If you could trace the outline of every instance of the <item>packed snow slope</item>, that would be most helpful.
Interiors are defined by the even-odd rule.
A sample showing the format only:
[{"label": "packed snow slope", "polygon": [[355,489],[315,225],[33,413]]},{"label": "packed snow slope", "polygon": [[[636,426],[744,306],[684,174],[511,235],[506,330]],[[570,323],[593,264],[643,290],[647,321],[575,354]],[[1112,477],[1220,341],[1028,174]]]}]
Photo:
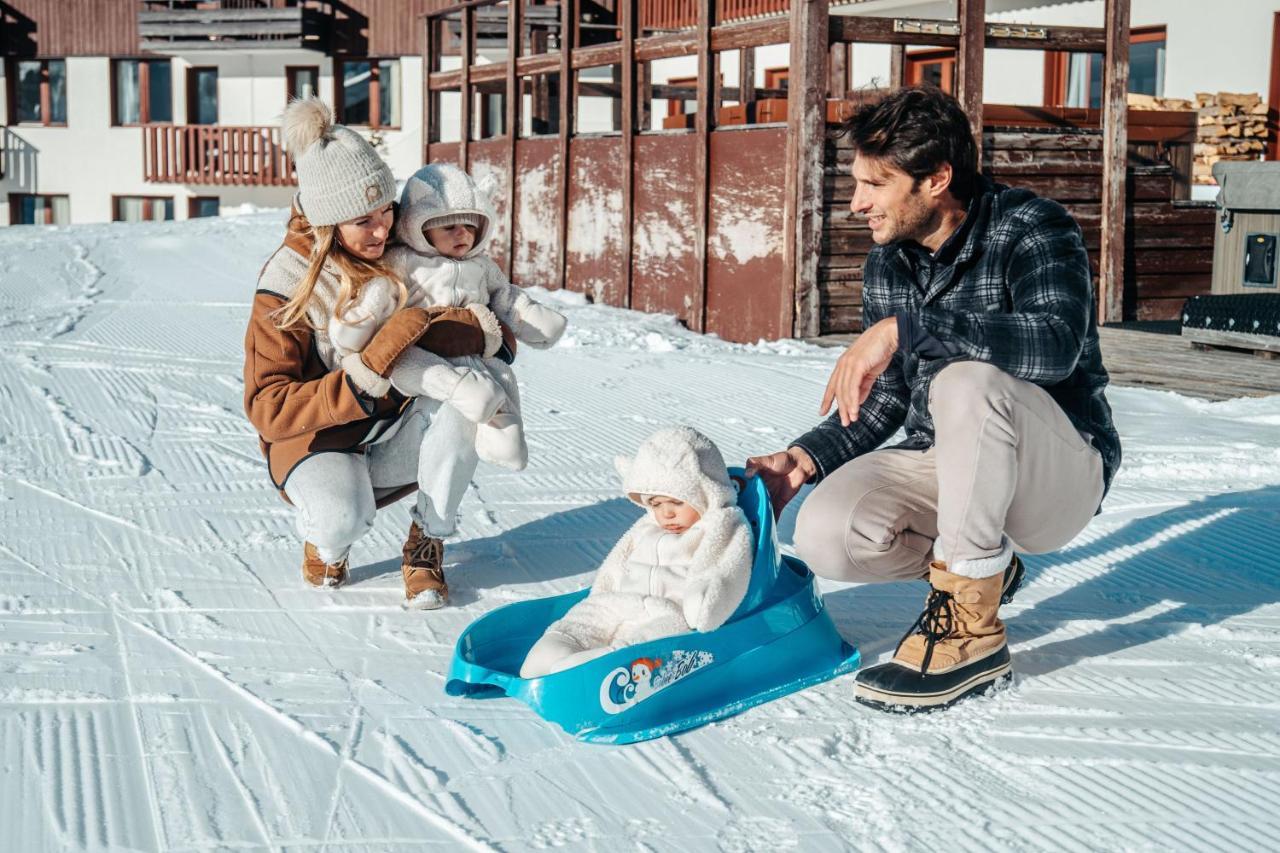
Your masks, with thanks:
[{"label": "packed snow slope", "polygon": [[[791,343],[738,346],[688,333],[671,320],[557,298],[572,328],[558,348],[519,356],[533,462],[522,475],[483,466],[468,492],[459,538],[446,549],[455,606],[430,614],[402,609],[397,555],[409,521],[404,504],[386,510],[353,552],[353,583],[333,593],[303,588],[291,512],[271,488],[241,404],[242,335],[257,272],[282,234],[282,216],[0,232],[0,850],[396,849],[889,850],[1259,850],[1280,847],[1280,398],[1209,403],[1145,390],[1112,390],[1126,461],[1100,516],[1063,552],[1028,559],[1028,582],[1006,611],[1017,677],[1007,689],[932,716],[891,716],[855,705],[847,676],[693,732],[624,748],[575,743],[513,701],[452,699],[442,690],[453,642],[465,624],[503,603],[578,589],[637,511],[621,498],[611,460],[660,426],[685,421],[711,434],[730,460],[777,449],[816,420],[819,396],[838,351]],[[923,601],[924,585],[822,586],[841,632],[872,662],[887,656]],[[780,526],[790,544],[794,505]]]}]

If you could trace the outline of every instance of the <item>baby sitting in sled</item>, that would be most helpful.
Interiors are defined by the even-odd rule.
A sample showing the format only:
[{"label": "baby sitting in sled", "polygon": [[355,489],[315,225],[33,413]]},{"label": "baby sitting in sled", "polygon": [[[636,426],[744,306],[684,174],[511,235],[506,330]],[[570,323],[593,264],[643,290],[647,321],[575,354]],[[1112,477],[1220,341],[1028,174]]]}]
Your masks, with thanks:
[{"label": "baby sitting in sled", "polygon": [[588,596],[570,609],[563,618],[551,624],[529,652],[519,672],[522,678],[534,678],[567,669],[622,647],[692,631],[706,632],[718,628],[732,615],[748,590],[754,549],[750,524],[736,504],[736,493],[719,450],[706,436],[687,426],[658,431],[643,442],[634,458],[618,457],[616,464],[628,498],[647,511],[606,556]]}]

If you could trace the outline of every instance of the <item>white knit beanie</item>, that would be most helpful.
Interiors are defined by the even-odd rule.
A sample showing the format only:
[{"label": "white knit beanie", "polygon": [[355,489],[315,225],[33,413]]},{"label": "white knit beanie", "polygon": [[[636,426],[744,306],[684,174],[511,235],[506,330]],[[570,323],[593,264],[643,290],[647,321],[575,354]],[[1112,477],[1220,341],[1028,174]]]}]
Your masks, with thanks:
[{"label": "white knit beanie", "polygon": [[389,204],[395,196],[395,182],[391,170],[368,141],[345,126],[335,124],[330,110],[318,97],[294,100],[286,109],[282,120],[285,145],[295,162],[299,186],[298,201],[304,215],[313,226],[334,225],[364,216]]},{"label": "white knit beanie", "polygon": [[478,229],[483,226],[485,219],[481,214],[473,212],[459,212],[446,214],[430,218],[424,221],[422,225],[423,229],[448,227],[457,224],[463,224],[470,225]]}]

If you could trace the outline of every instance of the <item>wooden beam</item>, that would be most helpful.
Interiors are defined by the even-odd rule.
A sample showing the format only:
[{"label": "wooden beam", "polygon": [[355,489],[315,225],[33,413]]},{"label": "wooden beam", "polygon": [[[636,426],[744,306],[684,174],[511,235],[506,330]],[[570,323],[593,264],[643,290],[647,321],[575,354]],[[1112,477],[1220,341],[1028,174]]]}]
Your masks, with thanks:
[{"label": "wooden beam", "polygon": [[506,65],[505,117],[507,141],[506,227],[507,235],[506,272],[508,279],[512,279],[513,273],[515,234],[515,203],[517,148],[521,119],[520,110],[522,99],[516,65],[521,50],[523,25],[522,16],[525,0],[508,0],[507,40],[508,58]]},{"label": "wooden beam", "polygon": [[692,306],[690,324],[694,331],[706,332],[706,324],[709,194],[709,157],[712,103],[711,90],[715,65],[711,51],[712,0],[701,0],[697,4],[698,13],[696,30],[697,48],[697,85],[695,122],[696,146],[695,150],[694,223],[696,266],[695,305]]},{"label": "wooden beam", "polygon": [[755,75],[755,48],[742,48],[739,52],[740,57],[739,64],[739,100],[745,105],[753,104],[756,100]]},{"label": "wooden beam", "polygon": [[820,333],[820,299],[817,270],[822,234],[827,71],[830,20],[826,0],[792,0],[789,21],[790,58],[788,88],[788,127],[785,162],[784,237],[784,286],[792,289],[791,316],[784,319],[783,328],[790,326],[794,337],[814,337]]},{"label": "wooden beam", "polygon": [[423,164],[431,162],[430,154],[431,136],[433,132],[433,101],[434,97],[430,84],[430,75],[433,65],[435,46],[433,40],[433,34],[436,18],[424,18],[422,23],[424,27],[422,63],[423,72],[422,111],[423,118],[422,127]]},{"label": "wooden beam", "polygon": [[637,0],[620,0],[622,52],[621,74],[622,78],[621,111],[623,196],[622,201],[623,216],[622,255],[624,282],[624,306],[630,308],[632,304],[633,277],[632,270],[634,215],[634,148],[636,132],[636,66],[634,55],[634,44],[638,14]]},{"label": "wooden beam", "polygon": [[960,104],[968,118],[978,151],[977,161],[980,170],[983,120],[983,83],[985,36],[985,18],[986,0],[958,0],[957,18],[961,31],[959,38],[957,65],[958,82],[957,93]]},{"label": "wooden beam", "polygon": [[651,65],[647,62],[641,62],[637,60],[635,64],[637,76],[637,100],[636,114],[639,130],[644,131],[650,130],[652,122],[652,103],[653,97],[652,74]]},{"label": "wooden beam", "polygon": [[458,149],[458,164],[464,171],[468,169],[469,143],[471,134],[472,114],[472,97],[470,76],[473,53],[474,21],[474,7],[468,6],[462,10],[461,45],[461,63],[459,79],[460,85],[460,139]]},{"label": "wooden beam", "polygon": [[1129,75],[1130,0],[1106,0],[1104,9],[1107,40],[1104,62],[1102,211],[1099,267],[1098,324],[1123,322],[1125,277],[1124,260],[1126,209],[1127,133],[1127,92]]},{"label": "wooden beam", "polygon": [[891,47],[890,71],[890,76],[889,85],[891,89],[896,89],[905,85],[905,77],[906,55],[905,45],[898,44]]},{"label": "wooden beam", "polygon": [[845,97],[849,88],[849,69],[850,45],[842,42],[835,42],[830,46],[828,64],[828,93],[830,97],[841,99]]},{"label": "wooden beam", "polygon": [[570,140],[574,123],[573,113],[574,103],[574,74],[571,63],[572,54],[576,43],[578,8],[578,0],[561,0],[559,41],[560,53],[558,140],[558,152],[561,172],[558,195],[558,212],[559,256],[558,285],[562,289],[567,286],[568,205],[568,192],[570,181]]},{"label": "wooden beam", "polygon": [[[1103,52],[1107,42],[1104,28],[1034,27],[1021,28],[1011,25],[987,24],[985,46],[990,49],[1064,50],[1082,52]],[[934,33],[910,30],[894,31],[895,19],[840,15],[830,18],[832,41],[959,47],[959,37],[946,29],[957,26],[951,21],[926,21],[917,23],[936,25],[945,29]],[[711,28],[711,52],[736,50],[786,42],[788,37],[787,20],[782,17],[722,25]],[[684,31],[635,39],[635,60],[647,62],[660,59],[695,55],[698,50],[696,32]],[[620,42],[574,49],[570,60],[575,70],[621,63]],[[519,59],[517,66],[520,77],[557,71],[561,62],[558,54],[536,53]],[[431,89],[456,88],[459,84],[459,71],[431,73]],[[503,79],[503,65],[475,66],[471,71],[475,81]],[[1018,35],[1023,29],[1034,33],[1035,37]]]}]

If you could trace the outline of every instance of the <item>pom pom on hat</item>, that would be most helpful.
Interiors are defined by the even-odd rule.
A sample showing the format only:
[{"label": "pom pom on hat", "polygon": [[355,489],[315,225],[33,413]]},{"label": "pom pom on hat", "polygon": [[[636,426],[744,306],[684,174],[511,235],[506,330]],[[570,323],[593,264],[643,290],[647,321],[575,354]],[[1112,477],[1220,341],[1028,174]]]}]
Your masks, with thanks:
[{"label": "pom pom on hat", "polygon": [[296,99],[287,106],[283,116],[283,133],[286,150],[296,159],[314,144],[322,139],[332,139],[334,124],[332,114],[327,106],[321,99],[314,98]]}]

